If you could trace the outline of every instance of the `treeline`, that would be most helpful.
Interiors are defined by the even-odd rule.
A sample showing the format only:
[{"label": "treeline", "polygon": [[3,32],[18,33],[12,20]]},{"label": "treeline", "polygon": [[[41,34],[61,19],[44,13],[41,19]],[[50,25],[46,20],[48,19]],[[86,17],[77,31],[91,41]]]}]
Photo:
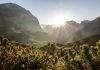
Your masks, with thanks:
[{"label": "treeline", "polygon": [[89,46],[88,44],[84,44],[79,46],[75,45],[74,46],[70,46],[70,48],[62,48],[55,45],[57,44],[53,43],[49,43],[44,47],[46,48],[37,48],[33,45],[34,46],[30,46],[18,43],[19,42],[13,41],[8,39],[3,36],[0,36],[0,70],[100,70],[100,41],[97,42],[95,46]]}]

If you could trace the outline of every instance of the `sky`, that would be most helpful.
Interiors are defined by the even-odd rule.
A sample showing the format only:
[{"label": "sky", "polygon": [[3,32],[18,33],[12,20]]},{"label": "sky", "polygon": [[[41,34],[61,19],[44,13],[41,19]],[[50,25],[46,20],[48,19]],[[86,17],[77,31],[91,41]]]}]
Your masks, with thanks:
[{"label": "sky", "polygon": [[92,20],[100,16],[100,0],[0,0],[0,4],[5,3],[15,3],[21,6],[30,11],[33,15],[37,17],[41,25],[42,24],[54,24],[60,22],[61,24],[60,19],[62,19],[65,23],[65,21],[74,20],[79,23],[84,20]]}]

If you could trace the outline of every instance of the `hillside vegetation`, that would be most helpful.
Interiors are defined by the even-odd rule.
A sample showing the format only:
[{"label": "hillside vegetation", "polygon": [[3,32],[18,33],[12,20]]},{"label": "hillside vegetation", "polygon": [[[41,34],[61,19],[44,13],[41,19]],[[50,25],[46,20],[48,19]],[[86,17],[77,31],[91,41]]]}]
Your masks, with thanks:
[{"label": "hillside vegetation", "polygon": [[5,36],[0,36],[0,70],[100,70],[100,41],[97,42],[95,46],[89,46],[88,44],[84,44],[79,46],[75,45],[77,46],[70,46],[70,48],[60,48],[54,43],[48,43],[48,44],[44,46],[45,48],[45,50],[42,46],[41,48],[37,48],[33,45],[34,46],[25,45],[12,40],[10,40],[4,37]]}]

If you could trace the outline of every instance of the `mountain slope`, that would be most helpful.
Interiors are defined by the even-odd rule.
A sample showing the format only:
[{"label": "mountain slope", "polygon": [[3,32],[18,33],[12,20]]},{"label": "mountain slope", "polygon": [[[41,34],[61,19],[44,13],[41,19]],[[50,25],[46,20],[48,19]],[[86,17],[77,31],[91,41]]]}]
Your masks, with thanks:
[{"label": "mountain slope", "polygon": [[40,26],[38,19],[29,12],[29,11],[22,7],[16,4],[10,3],[6,3],[4,4],[0,4],[0,33],[1,35],[5,35],[12,39],[23,42],[26,41],[30,41],[28,40],[32,37],[33,33],[39,32],[43,32],[42,28]]},{"label": "mountain slope", "polygon": [[[79,25],[83,26],[83,28],[77,31],[75,34],[74,38],[76,38],[80,37],[80,39],[82,39],[93,36],[100,34],[100,17],[97,18],[91,21],[83,22]],[[78,38],[77,40],[79,40]],[[79,35],[80,35],[80,36],[79,37]]]},{"label": "mountain slope", "polygon": [[51,26],[49,25],[50,26],[45,26],[45,28],[44,28],[46,31],[47,32],[51,35],[51,38],[52,36],[54,40],[59,43],[69,42],[73,42],[85,39],[86,38],[94,36],[100,34],[100,17],[97,18],[91,21],[87,20],[82,21],[79,25],[77,22],[76,22],[72,20],[73,21],[66,21],[64,25],[65,26],[55,27]]}]

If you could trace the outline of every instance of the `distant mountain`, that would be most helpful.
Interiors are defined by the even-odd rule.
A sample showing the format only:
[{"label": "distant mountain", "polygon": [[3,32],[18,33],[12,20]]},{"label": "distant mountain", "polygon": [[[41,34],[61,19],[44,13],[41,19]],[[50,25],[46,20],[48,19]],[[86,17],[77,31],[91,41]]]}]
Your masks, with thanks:
[{"label": "distant mountain", "polygon": [[66,21],[63,27],[62,25],[59,29],[58,33],[59,33],[56,41],[58,42],[62,42],[62,43],[66,41],[71,42],[73,38],[75,32],[80,29],[81,26],[76,22],[72,20],[70,21]]},{"label": "distant mountain", "polygon": [[39,34],[39,32],[42,33],[43,31],[39,23],[38,19],[27,10],[24,8],[16,4],[10,3],[6,3],[4,4],[0,4],[0,35],[6,35],[8,37],[17,41],[24,42],[31,41],[32,39],[32,38],[37,37],[33,35],[38,32]]},{"label": "distant mountain", "polygon": [[55,27],[52,25],[43,25],[43,30],[41,27],[37,18],[33,15],[27,10],[24,8],[16,4],[10,3],[6,3],[4,4],[0,4],[0,35],[4,35],[11,39],[16,40],[14,41],[23,42],[23,43],[30,42],[28,43],[35,41],[35,40],[42,41],[54,41],[59,43],[72,42],[73,42],[85,39],[89,37],[94,37],[92,36],[99,35],[100,33],[100,17],[97,18],[91,21],[87,20],[82,21],[80,24],[72,20],[70,21],[66,21],[64,25],[59,27]]},{"label": "distant mountain", "polygon": [[91,21],[80,22],[82,23],[79,25],[83,26],[83,28],[77,31],[75,37],[73,38],[77,37],[75,38],[79,37],[80,34],[80,39],[85,39],[83,38],[89,37],[100,34],[100,17],[99,17]]},{"label": "distant mountain", "polygon": [[71,41],[72,41],[74,35],[76,31],[77,31],[81,28],[80,24],[72,20],[70,21],[66,21],[64,25],[65,26],[55,27],[51,26],[53,25],[49,25],[45,26],[44,30],[47,30],[45,31],[51,35],[52,38],[53,36],[54,41],[62,43],[60,42]]},{"label": "distant mountain", "polygon": [[80,24],[72,20],[70,21],[66,21],[64,25],[65,26],[55,27],[50,26],[48,27],[49,26],[45,27],[45,31],[47,29],[46,33],[47,31],[55,41],[60,43],[69,42],[74,42],[80,40],[86,39],[86,38],[95,36],[96,35],[100,34],[100,17],[97,18],[91,21],[87,20],[82,21]]}]

